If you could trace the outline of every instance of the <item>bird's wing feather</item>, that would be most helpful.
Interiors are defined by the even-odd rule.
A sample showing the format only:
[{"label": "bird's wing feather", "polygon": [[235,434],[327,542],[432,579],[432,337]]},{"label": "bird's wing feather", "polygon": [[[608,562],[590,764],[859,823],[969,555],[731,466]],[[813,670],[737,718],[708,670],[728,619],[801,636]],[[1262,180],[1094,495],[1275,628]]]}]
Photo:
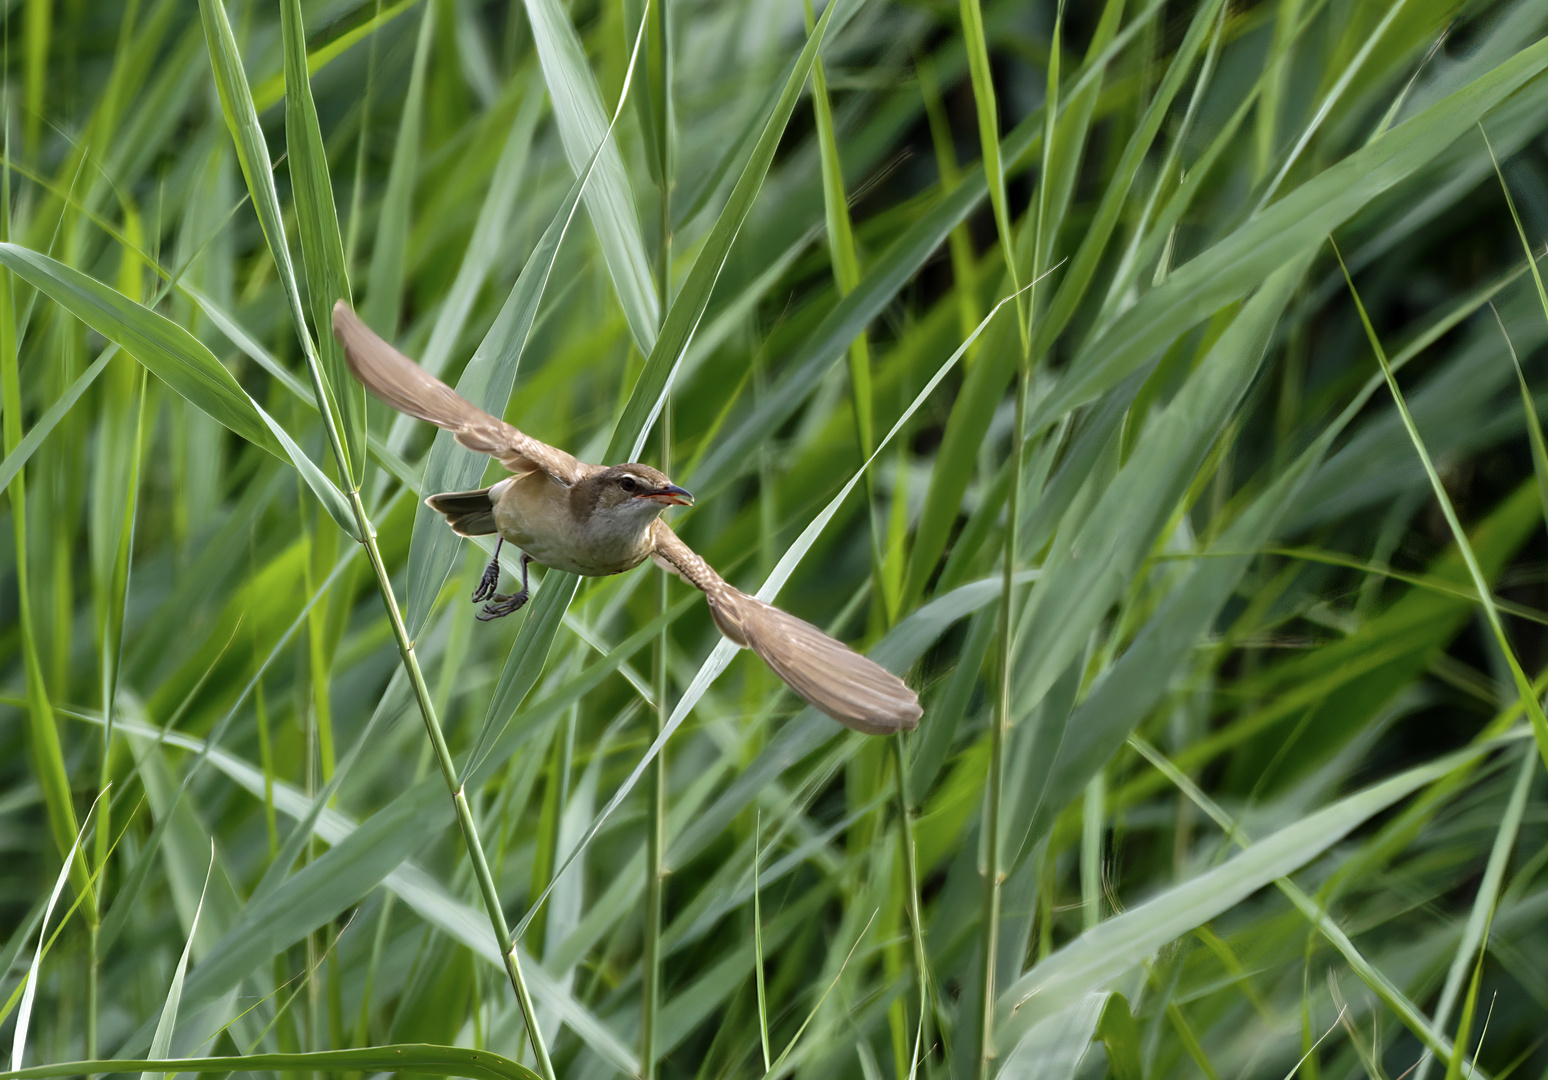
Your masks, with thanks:
[{"label": "bird's wing feather", "polygon": [[732,587],[659,519],[653,527],[653,558],[662,567],[676,573],[704,592],[718,628],[731,642],[752,649],[801,697],[840,723],[868,734],[886,735],[917,727],[922,712],[916,694],[894,675],[803,620]]},{"label": "bird's wing feather", "polygon": [[344,349],[350,370],[373,394],[400,411],[450,431],[462,445],[495,458],[513,473],[544,472],[569,485],[593,471],[569,454],[529,436],[504,421],[471,404],[450,387],[395,349],[362,322],[342,299],[333,310],[333,330]]}]

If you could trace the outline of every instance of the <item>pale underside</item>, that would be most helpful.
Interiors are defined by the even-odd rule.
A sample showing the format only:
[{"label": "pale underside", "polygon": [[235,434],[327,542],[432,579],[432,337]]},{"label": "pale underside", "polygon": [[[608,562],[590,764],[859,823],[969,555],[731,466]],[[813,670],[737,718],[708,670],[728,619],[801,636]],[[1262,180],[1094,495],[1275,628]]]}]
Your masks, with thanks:
[{"label": "pale underside", "polygon": [[543,566],[585,576],[603,576],[633,569],[650,555],[652,546],[648,524],[623,519],[617,531],[593,526],[583,530],[577,527],[579,519],[570,510],[571,488],[544,471],[535,471],[503,480],[490,489],[490,498],[494,505],[494,519],[498,534]]}]

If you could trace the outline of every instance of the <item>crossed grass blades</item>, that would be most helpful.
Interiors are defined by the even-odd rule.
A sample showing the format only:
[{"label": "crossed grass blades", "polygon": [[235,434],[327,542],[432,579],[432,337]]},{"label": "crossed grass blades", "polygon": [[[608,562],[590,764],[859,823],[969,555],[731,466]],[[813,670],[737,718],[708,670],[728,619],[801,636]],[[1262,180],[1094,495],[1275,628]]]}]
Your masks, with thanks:
[{"label": "crossed grass blades", "polygon": [[[1541,1075],[1548,1068],[1542,714],[1548,459],[1540,426],[1548,305],[1536,263],[1548,241],[1548,15],[1539,4],[1332,0],[1058,3],[489,3],[442,0],[27,0],[6,7],[0,223],[0,666],[0,1030],[12,1076],[193,1072],[602,1077],[1436,1077]],[[584,583],[550,572],[514,625],[475,626],[466,600],[488,551],[458,547],[418,503],[423,487],[476,486],[478,464],[370,405],[344,375],[324,314],[338,296],[471,399],[586,459],[664,463],[700,500],[681,528],[715,565],[907,674],[926,707],[917,733],[869,742],[804,709],[754,661],[720,649],[701,602],[651,571]]]}]

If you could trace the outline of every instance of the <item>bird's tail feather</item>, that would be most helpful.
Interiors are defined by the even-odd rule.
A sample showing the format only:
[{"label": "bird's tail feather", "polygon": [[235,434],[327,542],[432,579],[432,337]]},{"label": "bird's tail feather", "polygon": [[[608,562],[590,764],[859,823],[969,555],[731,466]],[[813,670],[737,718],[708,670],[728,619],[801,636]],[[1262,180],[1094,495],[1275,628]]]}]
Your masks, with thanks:
[{"label": "bird's tail feather", "polygon": [[461,536],[493,535],[497,530],[493,514],[493,504],[489,495],[489,488],[472,491],[433,494],[425,500],[426,504],[446,517],[451,528]]}]

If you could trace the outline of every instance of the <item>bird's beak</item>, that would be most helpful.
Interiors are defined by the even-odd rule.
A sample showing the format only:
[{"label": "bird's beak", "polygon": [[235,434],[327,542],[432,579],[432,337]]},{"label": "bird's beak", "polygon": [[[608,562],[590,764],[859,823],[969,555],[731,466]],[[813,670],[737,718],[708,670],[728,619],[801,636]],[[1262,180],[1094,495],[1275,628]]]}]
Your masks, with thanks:
[{"label": "bird's beak", "polygon": [[635,496],[639,498],[655,501],[664,505],[679,506],[691,506],[694,501],[692,494],[677,485],[668,485],[655,491]]}]

